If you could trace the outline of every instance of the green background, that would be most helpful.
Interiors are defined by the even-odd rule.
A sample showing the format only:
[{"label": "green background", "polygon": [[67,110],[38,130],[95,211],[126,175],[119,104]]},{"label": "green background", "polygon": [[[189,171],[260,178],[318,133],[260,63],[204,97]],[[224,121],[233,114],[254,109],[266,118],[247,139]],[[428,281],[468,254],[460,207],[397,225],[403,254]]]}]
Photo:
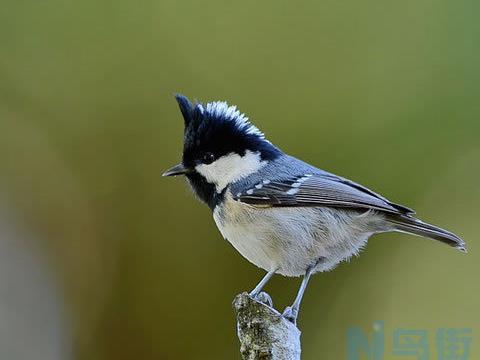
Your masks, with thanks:
[{"label": "green background", "polygon": [[[316,275],[308,288],[300,315],[304,359],[345,359],[347,327],[357,325],[369,332],[375,319],[385,321],[387,359],[403,358],[391,355],[394,328],[429,329],[432,358],[435,353],[435,330],[442,327],[473,328],[471,360],[480,357],[478,345],[480,287],[478,246],[480,154],[480,29],[478,1],[411,0],[403,1],[252,1],[234,2],[46,0],[40,1],[1,0],[0,15],[0,189],[9,208],[36,234],[59,284],[70,323],[75,357],[81,359],[239,359],[231,301],[236,293],[252,288],[264,273],[247,262],[219,235],[208,208],[193,199],[183,179],[160,178],[160,174],[181,157],[183,122],[172,95],[177,91],[200,101],[226,100],[239,106],[268,137],[285,151],[313,164],[369,186],[394,201],[413,207],[421,218],[456,232],[466,240],[470,254],[462,254],[441,244],[401,234],[375,235],[362,255],[328,273]],[[267,288],[280,310],[293,300],[300,279],[275,278]]]}]

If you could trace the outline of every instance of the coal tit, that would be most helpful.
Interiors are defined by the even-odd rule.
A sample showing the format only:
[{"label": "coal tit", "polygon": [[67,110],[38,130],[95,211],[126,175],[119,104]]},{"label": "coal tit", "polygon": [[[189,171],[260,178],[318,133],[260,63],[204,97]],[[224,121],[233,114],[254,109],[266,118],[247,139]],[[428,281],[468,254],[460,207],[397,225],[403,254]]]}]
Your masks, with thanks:
[{"label": "coal tit", "polygon": [[184,96],[177,94],[176,98],[184,120],[184,145],[182,162],[165,172],[164,176],[185,175],[198,198],[209,206],[221,234],[249,261],[268,272],[249,295],[256,297],[274,273],[290,277],[303,276],[303,280],[293,304],[285,309],[284,316],[295,323],[302,297],[310,277],[314,273],[330,270],[341,262],[357,254],[366,244],[369,237],[376,233],[396,231],[417,235],[440,241],[465,252],[464,241],[451,232],[423,222],[414,217],[414,211],[404,206],[396,204],[367,188],[349,180],[317,168],[286,154],[266,139],[263,133],[256,127],[234,106],[229,106],[226,102],[192,103]]}]

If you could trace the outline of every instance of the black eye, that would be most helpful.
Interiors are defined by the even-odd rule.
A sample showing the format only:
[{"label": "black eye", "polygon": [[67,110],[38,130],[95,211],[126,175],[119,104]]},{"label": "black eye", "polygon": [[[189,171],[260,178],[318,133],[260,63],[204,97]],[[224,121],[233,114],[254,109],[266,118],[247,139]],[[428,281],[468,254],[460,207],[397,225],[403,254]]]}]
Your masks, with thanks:
[{"label": "black eye", "polygon": [[215,158],[214,154],[210,152],[208,152],[204,154],[202,158],[202,163],[205,164],[210,164],[214,162]]}]

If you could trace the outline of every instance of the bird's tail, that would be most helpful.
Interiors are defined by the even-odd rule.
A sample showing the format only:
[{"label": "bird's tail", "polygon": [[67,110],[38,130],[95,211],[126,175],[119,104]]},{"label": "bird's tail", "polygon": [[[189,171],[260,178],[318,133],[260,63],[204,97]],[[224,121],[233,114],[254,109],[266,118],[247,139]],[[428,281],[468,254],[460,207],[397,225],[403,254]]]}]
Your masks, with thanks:
[{"label": "bird's tail", "polygon": [[424,222],[408,215],[387,215],[387,220],[392,226],[394,230],[428,238],[440,241],[449,245],[463,252],[467,252],[465,243],[461,238],[454,234],[441,228],[435,226]]}]

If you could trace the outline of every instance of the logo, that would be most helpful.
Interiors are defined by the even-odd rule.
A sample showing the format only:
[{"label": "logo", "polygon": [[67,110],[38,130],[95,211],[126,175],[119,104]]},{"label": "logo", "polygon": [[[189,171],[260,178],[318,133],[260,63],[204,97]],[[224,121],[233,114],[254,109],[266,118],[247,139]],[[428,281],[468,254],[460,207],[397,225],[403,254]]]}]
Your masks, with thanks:
[{"label": "logo", "polygon": [[[390,358],[410,360],[473,360],[470,356],[470,348],[473,333],[471,328],[441,328],[431,331],[425,329],[397,328],[391,333],[386,334],[383,321],[377,321],[373,323],[373,329],[366,335],[360,327],[350,327],[347,331],[347,360],[384,360],[386,355]],[[387,344],[391,347],[391,351],[386,351]]]}]

